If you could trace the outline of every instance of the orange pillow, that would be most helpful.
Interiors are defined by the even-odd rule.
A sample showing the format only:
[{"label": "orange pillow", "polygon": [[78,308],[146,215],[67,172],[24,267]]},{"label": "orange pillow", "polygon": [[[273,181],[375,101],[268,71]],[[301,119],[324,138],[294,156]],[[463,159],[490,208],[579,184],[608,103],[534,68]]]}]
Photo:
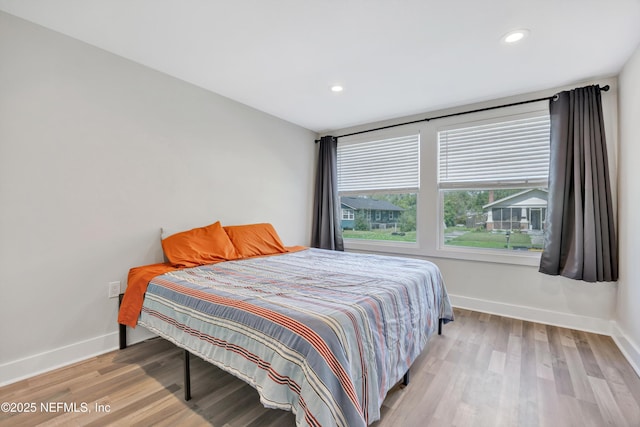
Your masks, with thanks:
[{"label": "orange pillow", "polygon": [[224,229],[235,247],[238,254],[241,258],[263,255],[268,255],[287,252],[277,233],[272,225],[267,223],[254,224],[233,226],[225,226]]},{"label": "orange pillow", "polygon": [[210,225],[174,234],[162,240],[162,245],[165,255],[171,264],[175,267],[190,267],[224,261],[228,260],[237,259],[238,255],[232,243],[219,222]]}]

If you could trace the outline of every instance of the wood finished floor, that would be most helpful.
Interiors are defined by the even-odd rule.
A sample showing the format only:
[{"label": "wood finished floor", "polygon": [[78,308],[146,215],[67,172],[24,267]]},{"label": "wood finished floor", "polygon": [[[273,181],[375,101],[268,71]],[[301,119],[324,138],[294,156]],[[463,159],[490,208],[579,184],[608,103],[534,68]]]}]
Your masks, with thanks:
[{"label": "wood finished floor", "polygon": [[[445,326],[441,337],[436,335],[412,367],[410,385],[403,389],[396,387],[390,391],[382,407],[382,419],[372,425],[378,427],[415,426],[581,426],[640,426],[640,380],[609,337],[469,311],[455,309],[456,321]],[[0,413],[0,426],[97,426],[112,425],[197,426],[208,425],[228,427],[245,426],[294,426],[294,416],[288,412],[263,408],[255,390],[236,378],[197,358],[192,357],[192,401],[183,401],[182,351],[163,339],[153,339],[64,368],[0,388],[0,402],[36,403],[36,413]],[[55,402],[75,403],[79,412],[44,412],[39,405]],[[96,412],[96,404],[110,407],[108,412]],[[82,402],[90,412],[83,412]]]}]

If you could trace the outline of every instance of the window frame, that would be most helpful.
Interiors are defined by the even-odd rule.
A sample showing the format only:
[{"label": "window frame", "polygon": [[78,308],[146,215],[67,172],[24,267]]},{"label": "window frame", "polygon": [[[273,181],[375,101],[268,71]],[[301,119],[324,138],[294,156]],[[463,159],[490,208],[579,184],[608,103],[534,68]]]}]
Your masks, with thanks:
[{"label": "window frame", "polygon": [[[344,245],[345,249],[350,250],[380,252],[390,254],[405,254],[417,251],[419,247],[418,241],[420,233],[416,218],[416,242],[410,242],[390,240],[370,240],[364,239],[344,238]],[[422,183],[422,175],[420,162],[422,157],[423,150],[422,146],[423,142],[421,133],[419,128],[414,126],[404,126],[392,129],[370,132],[363,134],[340,138],[337,144],[344,143],[365,143],[371,141],[376,141],[413,136],[418,135],[418,143],[419,163],[418,167],[419,179],[419,187]],[[418,206],[416,216],[419,215],[420,195],[420,188],[416,189],[394,189],[392,190],[381,188],[380,189],[357,192],[349,191],[343,192],[339,192],[339,196],[354,196],[358,195],[382,193],[387,194],[402,194],[407,193],[416,194],[416,202]],[[372,217],[371,210],[367,210],[367,219],[371,221]]]},{"label": "window frame", "polygon": [[[355,213],[353,209],[351,208],[341,208],[341,219],[344,220],[354,220],[355,218]],[[345,215],[346,213],[346,217]]]}]

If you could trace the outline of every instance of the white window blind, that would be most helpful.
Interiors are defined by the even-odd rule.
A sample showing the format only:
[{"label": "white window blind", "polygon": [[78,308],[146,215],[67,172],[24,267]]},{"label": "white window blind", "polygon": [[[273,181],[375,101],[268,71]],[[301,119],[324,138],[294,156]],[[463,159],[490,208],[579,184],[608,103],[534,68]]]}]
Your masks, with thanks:
[{"label": "white window blind", "polygon": [[368,192],[380,190],[417,190],[419,186],[419,135],[393,138],[375,141],[352,143],[338,143],[337,160],[338,188],[339,192]]},{"label": "white window blind", "polygon": [[549,154],[549,115],[442,131],[438,133],[439,155],[439,189],[447,189],[506,188],[510,187],[525,188],[546,187],[548,182]]}]

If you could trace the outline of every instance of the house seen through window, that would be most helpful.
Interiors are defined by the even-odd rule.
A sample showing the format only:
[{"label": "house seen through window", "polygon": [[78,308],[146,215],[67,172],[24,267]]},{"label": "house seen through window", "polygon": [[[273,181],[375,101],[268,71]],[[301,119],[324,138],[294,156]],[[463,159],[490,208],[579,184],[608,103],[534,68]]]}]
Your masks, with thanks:
[{"label": "house seen through window", "polygon": [[[388,240],[416,242],[416,213],[417,195],[414,193],[388,194],[374,193],[360,196],[341,196],[340,200],[342,211],[342,220],[341,224],[344,238],[375,240]],[[347,216],[345,212],[351,212],[351,217]]]}]

